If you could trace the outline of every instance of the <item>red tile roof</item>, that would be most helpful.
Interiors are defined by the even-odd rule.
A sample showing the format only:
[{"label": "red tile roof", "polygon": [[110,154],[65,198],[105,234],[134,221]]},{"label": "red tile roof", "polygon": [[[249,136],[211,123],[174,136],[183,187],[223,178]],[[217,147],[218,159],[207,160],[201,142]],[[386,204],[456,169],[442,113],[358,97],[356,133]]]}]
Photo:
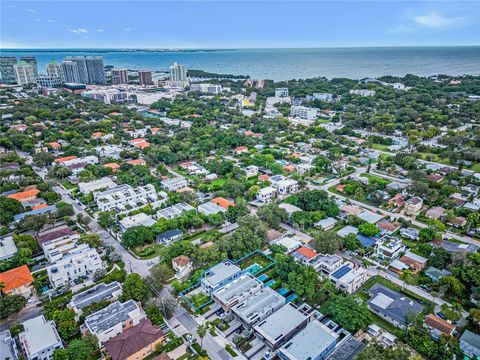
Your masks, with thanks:
[{"label": "red tile roof", "polygon": [[311,249],[307,247],[303,246],[298,249],[295,251],[302,255],[308,258],[309,260],[313,258],[318,255],[318,253],[312,249]]},{"label": "red tile roof", "polygon": [[105,348],[112,358],[112,360],[124,360],[164,337],[163,331],[159,328],[155,326],[148,320],[142,320],[139,324],[127,329],[118,335],[105,342]]},{"label": "red tile roof", "polygon": [[226,209],[231,206],[235,206],[236,205],[232,202],[222,197],[218,197],[211,200],[211,201]]},{"label": "red tile roof", "polygon": [[17,288],[30,285],[33,281],[33,278],[26,264],[22,266],[0,273],[0,283],[3,283],[3,292],[8,293]]},{"label": "red tile roof", "polygon": [[452,333],[456,328],[456,326],[447,322],[447,321],[440,318],[433,314],[429,314],[426,318],[425,320],[425,324],[432,328],[440,330],[442,332],[447,335],[451,335]]}]

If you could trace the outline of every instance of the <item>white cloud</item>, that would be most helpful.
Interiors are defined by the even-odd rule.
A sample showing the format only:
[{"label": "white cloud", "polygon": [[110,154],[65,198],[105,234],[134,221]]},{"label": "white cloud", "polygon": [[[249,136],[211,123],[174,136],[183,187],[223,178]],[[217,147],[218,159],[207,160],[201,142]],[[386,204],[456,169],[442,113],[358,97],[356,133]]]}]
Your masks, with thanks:
[{"label": "white cloud", "polygon": [[96,30],[98,31],[96,32],[103,33],[104,31],[104,29],[100,28]]},{"label": "white cloud", "polygon": [[33,19],[37,22],[41,22],[42,20],[39,18],[38,18]]},{"label": "white cloud", "polygon": [[130,32],[134,29],[131,28],[128,28],[128,27],[124,29],[124,32]]},{"label": "white cloud", "polygon": [[31,13],[36,13],[37,11],[33,9],[29,8],[24,10]]},{"label": "white cloud", "polygon": [[413,16],[412,20],[417,24],[424,27],[435,28],[444,28],[459,25],[465,22],[466,18],[460,17],[450,17],[452,18],[445,17],[434,12],[431,12],[423,15]]},{"label": "white cloud", "polygon": [[50,23],[56,23],[56,21],[52,19],[48,19],[47,22]]},{"label": "white cloud", "polygon": [[88,30],[84,28],[79,28],[75,29],[69,29],[67,30],[78,35],[87,34],[88,32]]}]

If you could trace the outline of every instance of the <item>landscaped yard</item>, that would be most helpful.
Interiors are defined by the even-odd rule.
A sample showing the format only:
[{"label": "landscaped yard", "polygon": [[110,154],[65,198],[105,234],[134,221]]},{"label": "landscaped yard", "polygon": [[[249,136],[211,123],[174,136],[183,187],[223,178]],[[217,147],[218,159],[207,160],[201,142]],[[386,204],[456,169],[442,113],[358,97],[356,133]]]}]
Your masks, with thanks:
[{"label": "landscaped yard", "polygon": [[162,255],[166,248],[164,245],[159,244],[155,243],[155,244],[148,245],[143,247],[139,247],[132,250],[134,254],[143,259],[152,259]]},{"label": "landscaped yard", "polygon": [[272,261],[265,256],[260,253],[255,253],[254,255],[244,260],[239,261],[238,265],[239,265],[242,270],[243,270],[255,264],[257,264],[263,268],[265,268],[271,264],[272,264]]},{"label": "landscaped yard", "polygon": [[369,179],[369,183],[374,184],[378,183],[384,186],[388,185],[390,182],[390,181],[386,179],[375,175],[364,173],[359,176],[364,177],[365,177]]}]

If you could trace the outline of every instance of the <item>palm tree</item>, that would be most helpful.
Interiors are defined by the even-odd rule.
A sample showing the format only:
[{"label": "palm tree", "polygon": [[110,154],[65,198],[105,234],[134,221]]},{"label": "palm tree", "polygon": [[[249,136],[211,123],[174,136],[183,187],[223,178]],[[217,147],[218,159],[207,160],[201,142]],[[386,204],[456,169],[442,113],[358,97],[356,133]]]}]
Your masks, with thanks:
[{"label": "palm tree", "polygon": [[203,324],[198,326],[196,330],[197,333],[201,340],[201,347],[203,351],[203,339],[207,332],[209,327],[209,323],[207,322]]},{"label": "palm tree", "polygon": [[400,278],[404,283],[403,289],[405,289],[407,285],[411,285],[413,283],[414,277],[413,272],[410,270],[402,270],[400,274]]}]

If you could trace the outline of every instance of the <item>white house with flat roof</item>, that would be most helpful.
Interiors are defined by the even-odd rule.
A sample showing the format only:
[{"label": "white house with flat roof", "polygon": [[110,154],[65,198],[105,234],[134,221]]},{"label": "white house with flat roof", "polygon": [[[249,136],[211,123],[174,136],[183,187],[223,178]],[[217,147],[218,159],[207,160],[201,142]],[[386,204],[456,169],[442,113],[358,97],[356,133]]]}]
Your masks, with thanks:
[{"label": "white house with flat roof", "polygon": [[335,349],[339,335],[318,320],[313,320],[302,330],[289,341],[279,349],[278,357],[283,360],[289,360],[324,359]]},{"label": "white house with flat roof", "polygon": [[18,337],[22,348],[28,360],[49,360],[53,359],[53,352],[57,349],[63,348],[62,341],[57,331],[55,324],[52,320],[47,321],[43,315],[41,315],[23,322],[24,331],[20,333]]},{"label": "white house with flat roof", "polygon": [[15,255],[17,251],[17,248],[11,235],[6,235],[8,236],[0,237],[0,261],[3,260],[8,259]]},{"label": "white house with flat roof", "polygon": [[399,257],[401,253],[405,252],[406,248],[402,241],[398,238],[386,235],[380,239],[376,244],[376,254],[378,258],[383,259],[395,259]]},{"label": "white house with flat roof", "polygon": [[254,326],[254,332],[257,337],[262,340],[269,349],[273,351],[277,350],[282,345],[289,340],[308,323],[309,317],[307,314],[301,312],[290,303],[285,305],[264,320]]},{"label": "white house with flat roof", "polygon": [[103,264],[99,254],[94,248],[90,248],[87,244],[82,244],[74,246],[74,248],[64,253],[53,263],[47,267],[47,273],[51,284],[55,288],[72,284],[72,282],[80,278],[87,277],[92,277],[96,271],[103,268]]},{"label": "white house with flat roof", "polygon": [[241,276],[243,273],[240,267],[231,262],[232,261],[227,260],[216,265],[212,267],[205,271],[201,280],[201,284],[204,289],[210,292],[220,287],[225,285],[235,279]]},{"label": "white house with flat roof", "polygon": [[261,188],[258,192],[256,198],[257,201],[266,204],[271,203],[276,196],[277,190],[276,188],[272,186],[267,186],[269,187]]},{"label": "white house with flat roof", "polygon": [[216,290],[212,294],[213,300],[221,306],[224,310],[229,311],[232,307],[238,303],[243,301],[250,296],[261,290],[262,284],[259,280],[252,276],[248,273],[246,273],[228,283],[222,287]]},{"label": "white house with flat roof", "polygon": [[103,189],[110,189],[116,187],[117,185],[113,180],[108,177],[103,177],[103,178],[96,180],[88,182],[79,182],[78,185],[79,191],[83,194],[89,194],[89,193]]},{"label": "white house with flat roof", "polygon": [[162,203],[166,201],[167,195],[161,192],[157,193],[154,186],[150,184],[133,188],[129,185],[125,184],[100,192],[94,191],[93,196],[100,211],[115,211],[119,213],[129,212],[135,210],[148,204],[156,204],[152,207],[159,207]]},{"label": "white house with flat roof", "polygon": [[182,215],[182,212],[196,210],[192,206],[186,203],[178,203],[169,207],[162,209],[157,212],[155,216],[157,219],[161,219],[161,218],[169,220],[169,219],[173,219]]},{"label": "white house with flat roof", "polygon": [[197,209],[198,212],[205,215],[206,216],[215,214],[219,213],[223,213],[227,212],[227,209],[211,201],[205,203],[198,206]]},{"label": "white house with flat roof", "polygon": [[117,282],[115,281],[110,283],[100,283],[93,287],[79,293],[73,295],[71,300],[67,307],[75,312],[78,320],[82,314],[82,309],[93,304],[98,303],[103,301],[107,301],[116,300],[122,293],[122,286]]},{"label": "white house with flat roof", "polygon": [[139,226],[144,226],[149,227],[155,224],[156,222],[151,216],[147,215],[144,213],[140,213],[132,216],[128,216],[122,219],[119,223],[122,231],[126,231],[128,229],[132,227]]},{"label": "white house with flat roof", "polygon": [[258,322],[263,320],[285,305],[285,298],[277,292],[269,287],[265,287],[242,301],[237,303],[231,310],[233,315],[243,324],[248,328],[250,328]]},{"label": "white house with flat roof", "polygon": [[356,268],[349,262],[344,264],[339,268],[330,274],[329,278],[336,288],[345,292],[352,294],[362,286],[368,278],[368,273],[366,269],[360,267]]},{"label": "white house with flat roof", "polygon": [[186,178],[182,176],[177,176],[179,177],[176,177],[164,180],[161,182],[162,188],[163,188],[168,191],[173,192],[188,186],[188,182]]}]

